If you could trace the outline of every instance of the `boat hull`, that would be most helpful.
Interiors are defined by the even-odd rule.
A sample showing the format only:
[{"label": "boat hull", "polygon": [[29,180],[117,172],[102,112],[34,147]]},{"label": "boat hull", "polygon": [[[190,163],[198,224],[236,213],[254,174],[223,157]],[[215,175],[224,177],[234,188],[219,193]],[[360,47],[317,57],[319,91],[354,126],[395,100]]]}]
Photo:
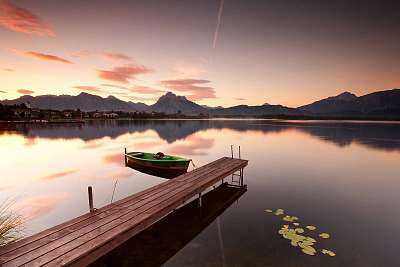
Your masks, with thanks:
[{"label": "boat hull", "polygon": [[173,178],[186,173],[190,162],[190,160],[184,161],[176,161],[168,162],[158,161],[154,162],[144,161],[131,156],[127,155],[126,160],[126,165],[134,169],[147,174],[165,178]]}]

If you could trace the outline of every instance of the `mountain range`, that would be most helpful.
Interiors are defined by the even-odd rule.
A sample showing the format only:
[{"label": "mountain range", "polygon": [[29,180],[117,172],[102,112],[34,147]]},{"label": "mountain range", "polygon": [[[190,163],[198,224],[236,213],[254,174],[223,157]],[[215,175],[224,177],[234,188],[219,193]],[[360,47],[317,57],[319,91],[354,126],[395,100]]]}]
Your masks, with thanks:
[{"label": "mountain range", "polygon": [[109,96],[105,98],[87,93],[82,93],[76,96],[66,95],[55,96],[51,95],[32,96],[26,95],[13,100],[6,100],[0,101],[1,104],[8,105],[27,103],[33,108],[60,110],[74,110],[79,109],[83,111],[105,111],[146,112],[162,112],[167,114],[171,114],[180,112],[187,115],[200,114],[207,114],[213,116],[271,116],[276,115],[299,116],[322,116],[353,117],[388,117],[400,118],[400,89],[393,89],[391,90],[380,91],[361,96],[357,96],[349,92],[345,92],[338,95],[330,97],[296,108],[292,108],[280,105],[269,105],[269,104],[249,106],[250,105],[239,105],[231,107],[214,107],[202,106],[190,101],[184,96],[178,96],[170,92],[160,97],[156,103],[152,105],[147,105],[143,103],[126,102],[113,96]]}]

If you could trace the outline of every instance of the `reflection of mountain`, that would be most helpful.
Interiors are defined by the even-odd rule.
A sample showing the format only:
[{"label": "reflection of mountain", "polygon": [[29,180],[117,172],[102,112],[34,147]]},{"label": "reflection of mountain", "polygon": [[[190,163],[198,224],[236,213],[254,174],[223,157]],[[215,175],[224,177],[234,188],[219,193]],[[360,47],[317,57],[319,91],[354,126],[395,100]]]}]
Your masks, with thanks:
[{"label": "reflection of mountain", "polygon": [[103,121],[89,122],[83,125],[71,124],[25,125],[16,125],[10,130],[22,133],[23,135],[31,138],[38,137],[54,139],[59,138],[69,139],[78,138],[87,141],[100,138],[107,136],[114,138],[126,133],[143,132],[149,130],[153,130],[157,132],[161,139],[166,140],[169,144],[180,139],[184,139],[198,131],[209,129],[222,129],[226,128],[241,131],[279,132],[291,129],[295,129],[334,143],[339,146],[343,146],[348,145],[354,142],[360,143],[372,148],[390,150],[400,150],[400,123],[386,123],[372,122],[366,123],[358,122],[354,123],[346,122],[321,122],[315,121],[311,122],[293,121],[248,120],[147,120],[139,120],[137,121]]},{"label": "reflection of mountain", "polygon": [[242,196],[247,190],[243,188],[232,188],[224,184],[213,190],[203,196],[202,207],[198,209],[196,200],[177,210],[169,215],[146,230],[135,236],[113,251],[100,259],[90,266],[161,266],[200,233],[234,202]]}]

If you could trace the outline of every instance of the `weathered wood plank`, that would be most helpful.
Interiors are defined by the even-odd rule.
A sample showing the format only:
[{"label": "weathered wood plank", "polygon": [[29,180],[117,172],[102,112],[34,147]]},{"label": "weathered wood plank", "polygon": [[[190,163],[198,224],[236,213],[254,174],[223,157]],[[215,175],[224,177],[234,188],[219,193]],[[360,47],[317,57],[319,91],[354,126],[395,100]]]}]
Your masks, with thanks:
[{"label": "weathered wood plank", "polygon": [[163,217],[192,197],[229,175],[247,165],[247,161],[224,157],[201,167],[195,170],[106,206],[93,213],[89,213],[37,234],[30,238],[24,239],[10,247],[0,251],[0,265],[5,266],[42,266],[46,264],[50,266],[63,264],[70,265],[78,264],[80,266],[90,263]]},{"label": "weathered wood plank", "polygon": [[[29,240],[20,240],[26,242],[19,243],[18,246],[14,246],[10,248],[6,247],[7,251],[4,251],[3,255],[6,253],[18,255],[20,250],[26,253],[43,244],[46,244],[51,241],[69,233],[77,230],[90,224],[95,221],[117,213],[138,202],[156,194],[160,191],[165,191],[175,186],[176,181],[170,180],[163,183],[126,198],[104,207],[98,210],[94,213],[88,213],[83,216],[77,217],[81,220],[74,219],[68,222],[52,228],[41,233],[40,232],[36,238],[26,238]],[[187,181],[194,175],[206,175],[210,172],[214,171],[216,168],[215,164],[208,164],[202,167],[208,167],[206,168],[197,169],[190,175],[184,175],[186,178],[179,181]],[[36,240],[35,246],[31,246],[28,250],[22,247],[28,245]],[[227,158],[222,158],[216,161],[221,166]],[[6,258],[11,259],[11,255]],[[0,263],[2,257],[0,255]]]}]

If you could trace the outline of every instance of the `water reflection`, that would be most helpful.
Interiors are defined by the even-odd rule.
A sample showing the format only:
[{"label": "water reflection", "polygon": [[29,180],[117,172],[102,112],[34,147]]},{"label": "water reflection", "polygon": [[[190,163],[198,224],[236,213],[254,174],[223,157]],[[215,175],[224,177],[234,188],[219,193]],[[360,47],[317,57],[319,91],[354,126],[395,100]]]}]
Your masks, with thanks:
[{"label": "water reflection", "polygon": [[[178,140],[185,140],[185,144],[177,145],[169,150],[188,155],[195,155],[203,152],[196,152],[197,146],[207,148],[213,146],[213,140],[195,139],[194,133],[210,129],[229,129],[241,132],[256,131],[264,133],[279,132],[294,130],[302,132],[334,144],[341,147],[356,143],[372,148],[390,151],[395,150],[400,150],[400,142],[398,138],[400,134],[400,123],[362,122],[320,122],[290,121],[232,120],[228,121],[216,120],[159,120],[151,121],[105,121],[89,122],[83,125],[79,124],[18,125],[11,126],[13,131],[25,135],[28,145],[34,144],[35,137],[54,139],[78,139],[89,141],[82,146],[86,148],[99,148],[105,144],[102,138],[107,137],[115,139],[122,135],[129,133],[143,133],[150,130],[155,131],[161,139],[168,143],[172,143]],[[160,141],[155,140],[138,143],[138,148],[149,149],[161,145]],[[2,128],[0,134],[10,133],[10,129]]]},{"label": "water reflection", "polygon": [[[113,193],[113,186],[117,184],[114,201],[165,181],[161,178],[150,176],[125,167],[123,155],[125,146],[130,151],[164,152],[183,156],[193,159],[197,167],[224,156],[230,155],[230,144],[242,145],[242,156],[250,161],[245,171],[245,179],[250,189],[241,199],[236,209],[227,209],[220,217],[226,266],[400,266],[400,259],[397,255],[399,237],[394,233],[400,218],[398,196],[400,165],[400,123],[358,122],[325,122],[253,120],[205,121],[106,121],[92,122],[82,125],[15,125],[7,128],[0,124],[0,170],[0,201],[9,197],[27,201],[25,206],[37,207],[36,217],[25,224],[32,234],[87,212],[87,186],[93,186],[95,207],[100,207],[110,203]],[[305,223],[317,225],[321,231],[327,231],[332,234],[329,247],[335,249],[336,257],[308,256],[294,249],[277,235],[282,221],[277,218],[265,216],[264,210],[271,207],[280,207],[297,216]],[[212,223],[164,264],[167,266],[221,266],[222,259],[217,225]],[[47,200],[40,196],[56,194],[64,195],[56,192],[67,192],[65,199]],[[51,204],[52,208],[37,208],[47,202]]]},{"label": "water reflection", "polygon": [[[202,208],[197,207],[197,199],[182,208],[175,211],[143,232],[132,238],[116,249],[90,266],[161,266],[168,260],[184,247],[195,237],[215,220],[222,213],[236,201],[246,192],[246,188],[233,188],[224,184],[207,193],[203,197]],[[222,246],[221,254],[224,248]],[[220,239],[223,239],[222,234]]]}]

